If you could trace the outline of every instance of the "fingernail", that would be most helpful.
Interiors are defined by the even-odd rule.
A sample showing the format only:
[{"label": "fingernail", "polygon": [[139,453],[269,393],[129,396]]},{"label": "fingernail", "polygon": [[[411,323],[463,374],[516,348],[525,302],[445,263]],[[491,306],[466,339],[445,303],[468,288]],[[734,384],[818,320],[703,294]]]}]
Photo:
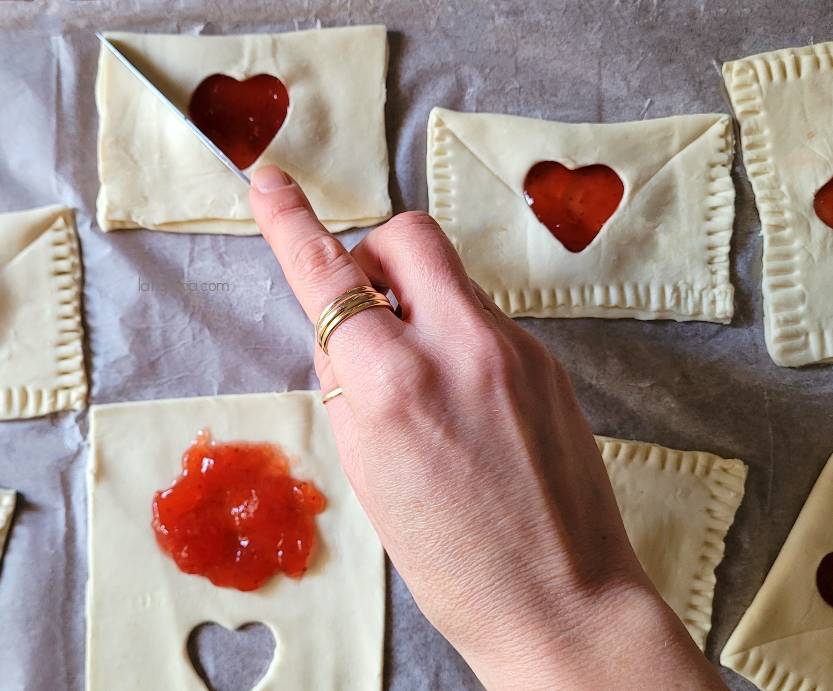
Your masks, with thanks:
[{"label": "fingernail", "polygon": [[277,166],[270,165],[259,169],[254,174],[252,180],[252,184],[260,193],[267,194],[275,191],[292,183],[292,179]]}]

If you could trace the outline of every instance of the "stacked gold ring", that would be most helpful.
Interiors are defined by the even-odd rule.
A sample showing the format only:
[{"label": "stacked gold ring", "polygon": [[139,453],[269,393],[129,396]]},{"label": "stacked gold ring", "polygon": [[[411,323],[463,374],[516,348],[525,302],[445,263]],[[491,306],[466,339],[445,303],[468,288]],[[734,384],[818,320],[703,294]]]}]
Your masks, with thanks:
[{"label": "stacked gold ring", "polygon": [[346,320],[367,309],[375,307],[384,307],[394,311],[390,301],[383,295],[369,286],[359,286],[342,294],[325,307],[316,325],[316,340],[326,355],[327,345],[332,334],[337,327]]}]

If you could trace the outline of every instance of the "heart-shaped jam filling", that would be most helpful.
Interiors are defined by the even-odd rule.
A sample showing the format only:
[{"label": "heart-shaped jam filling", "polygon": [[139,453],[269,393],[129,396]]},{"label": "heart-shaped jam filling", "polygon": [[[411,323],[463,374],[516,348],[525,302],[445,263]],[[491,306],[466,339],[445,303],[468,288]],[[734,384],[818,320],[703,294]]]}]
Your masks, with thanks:
[{"label": "heart-shaped jam filling", "polygon": [[267,672],[274,656],[276,645],[275,638],[270,629],[262,623],[245,624],[234,631],[212,622],[199,625],[189,635],[186,647],[194,669],[211,691],[222,691],[228,689],[253,689]]},{"label": "heart-shaped jam filling", "polygon": [[814,209],[816,214],[828,227],[833,228],[833,178],[818,190],[814,199]]},{"label": "heart-shaped jam filling", "polygon": [[263,73],[241,81],[222,74],[215,74],[208,77],[201,82],[192,94],[189,105],[189,116],[199,129],[209,137],[239,168],[244,169],[252,165],[275,137],[285,120],[289,105],[288,90],[278,78]]},{"label": "heart-shaped jam filling", "polygon": [[542,161],[532,166],[526,176],[524,184],[524,193],[526,200],[537,217],[563,245],[568,250],[575,253],[581,252],[590,244],[620,204],[624,191],[624,185],[616,172],[607,166],[599,164],[579,168],[572,170],[555,161]]},{"label": "heart-shaped jam filling", "polygon": [[818,591],[827,604],[833,607],[833,552],[826,555],[821,561],[817,570],[816,578]]}]

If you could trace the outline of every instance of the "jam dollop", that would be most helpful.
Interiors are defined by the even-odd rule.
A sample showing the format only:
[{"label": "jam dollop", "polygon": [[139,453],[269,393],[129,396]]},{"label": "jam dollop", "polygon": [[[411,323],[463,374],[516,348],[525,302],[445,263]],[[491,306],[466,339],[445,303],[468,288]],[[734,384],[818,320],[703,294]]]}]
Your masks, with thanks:
[{"label": "jam dollop", "polygon": [[818,190],[814,199],[814,210],[819,219],[823,221],[828,227],[833,228],[833,178]]},{"label": "jam dollop", "polygon": [[569,252],[578,253],[585,249],[598,234],[604,224],[616,210],[623,196],[624,186],[618,174],[608,166],[597,164],[572,170],[555,161],[542,161],[532,166],[526,176],[524,184],[524,197],[537,217],[563,245]]},{"label": "jam dollop", "polygon": [[157,492],[154,497],[152,526],[160,547],[171,556],[182,572],[205,576],[216,585],[246,591],[257,589],[279,571],[295,578],[303,577],[316,542],[315,515],[325,510],[326,498],[311,482],[295,479],[289,473],[289,461],[280,448],[267,443],[229,442],[220,443],[213,441],[209,432],[204,430],[183,454],[181,474],[169,488]]},{"label": "jam dollop", "polygon": [[821,561],[817,569],[816,578],[817,586],[819,593],[828,605],[833,606],[833,552],[826,555]]},{"label": "jam dollop", "polygon": [[241,169],[251,166],[275,137],[286,117],[289,105],[289,96],[285,85],[276,77],[266,74],[260,74],[241,81],[222,74],[214,74],[203,80],[192,94],[189,105],[189,116],[200,130]]}]

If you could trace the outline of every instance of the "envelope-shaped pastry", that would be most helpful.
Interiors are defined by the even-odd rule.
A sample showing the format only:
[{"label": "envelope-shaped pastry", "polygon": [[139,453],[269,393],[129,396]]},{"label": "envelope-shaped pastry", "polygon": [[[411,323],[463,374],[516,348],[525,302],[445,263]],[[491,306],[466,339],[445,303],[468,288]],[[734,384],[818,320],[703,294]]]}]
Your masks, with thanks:
[{"label": "envelope-shaped pastry", "polygon": [[504,115],[459,113],[436,107],[429,118],[427,163],[430,209],[460,253],[470,275],[512,316],[664,319],[730,322],[733,312],[733,289],[729,280],[729,250],[734,211],[734,191],[730,176],[733,145],[730,117],[716,114],[683,116],[622,124],[566,124]]},{"label": "envelope-shaped pastry", "polygon": [[710,629],[715,582],[715,570],[724,556],[724,540],[743,497],[747,469],[744,463],[735,459],[726,459],[704,452],[678,451],[647,443],[596,437],[609,474],[629,539],[641,564],[663,598],[678,615],[699,647],[703,650]]},{"label": "envelope-shaped pastry", "polygon": [[822,472],[764,583],[721,653],[721,663],[747,678],[765,691],[810,690],[826,691],[833,688],[833,457]]},{"label": "envelope-shaped pastry", "polygon": [[81,270],[72,210],[55,206],[28,211],[0,214],[0,419],[30,418],[60,411],[81,409],[85,403],[87,388],[83,357],[83,336],[81,320]]},{"label": "envelope-shaped pastry", "polygon": [[[270,629],[276,642],[274,659],[255,688],[372,690],[381,688],[385,593],[384,558],[380,543],[341,470],[329,422],[319,395],[309,392],[212,397],[93,406],[91,413],[91,458],[88,489],[90,574],[87,589],[87,691],[169,689],[201,691],[205,688],[185,652],[190,633],[203,622],[214,622],[232,630],[249,622],[260,622]],[[306,573],[298,580],[279,572],[254,591],[215,586],[207,577],[184,573],[158,545],[152,524],[155,492],[169,487],[180,472],[183,453],[202,429],[208,429],[215,441],[277,444],[289,458],[292,477],[313,483],[326,499],[326,507],[315,516],[317,539]],[[252,491],[226,512],[244,518],[261,497]],[[213,465],[216,461],[204,455],[197,463]]]},{"label": "envelope-shaped pastry", "polygon": [[11,527],[16,501],[16,492],[9,489],[0,488],[0,562],[2,562],[7,537]]},{"label": "envelope-shaped pastry", "polygon": [[763,262],[763,282],[765,337],[770,355],[778,365],[791,367],[833,360],[833,170],[833,42],[796,49],[781,50],[724,64],[723,74],[740,127],[745,166],[755,194],[764,241]]},{"label": "envelope-shaped pastry", "polygon": [[[202,36],[111,33],[106,35],[182,112],[187,114],[240,168],[253,170],[268,163],[277,163],[300,183],[325,226],[332,231],[374,224],[391,215],[384,115],[387,44],[383,25],[266,35]],[[184,125],[108,51],[102,48],[95,94],[100,118],[98,223],[103,230],[139,227],[178,232],[257,234],[248,203],[248,188],[213,157]]]}]

